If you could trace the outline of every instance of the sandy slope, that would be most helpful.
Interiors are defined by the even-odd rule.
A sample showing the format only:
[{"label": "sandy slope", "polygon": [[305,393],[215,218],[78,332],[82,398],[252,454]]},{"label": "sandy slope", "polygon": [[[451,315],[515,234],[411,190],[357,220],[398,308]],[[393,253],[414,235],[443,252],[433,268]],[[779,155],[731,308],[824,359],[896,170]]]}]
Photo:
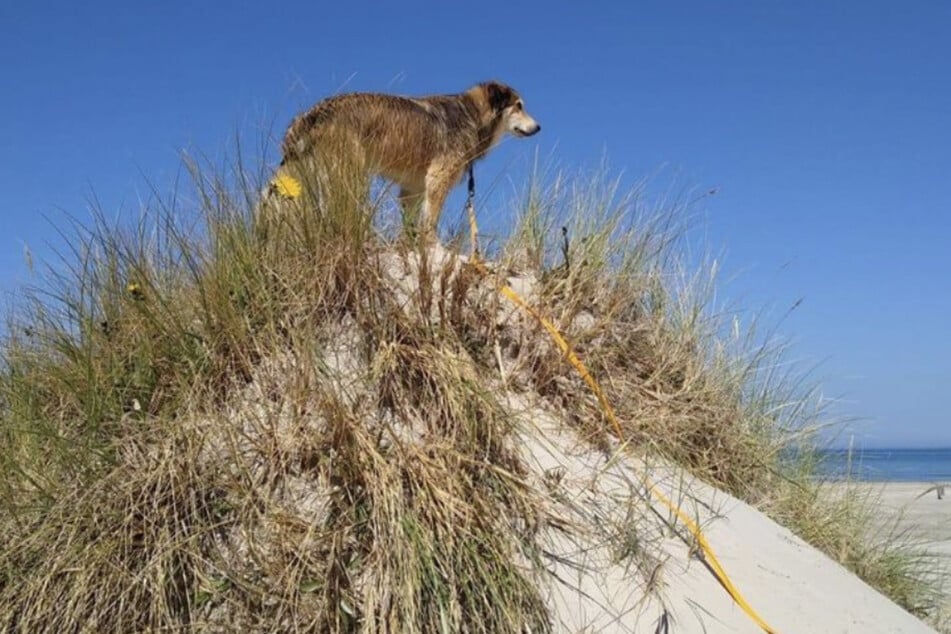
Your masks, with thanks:
[{"label": "sandy slope", "polygon": [[[555,608],[558,632],[759,632],[763,631],[741,610],[679,537],[660,527],[639,496],[642,469],[632,460],[612,460],[579,441],[571,431],[531,409],[523,434],[526,458],[538,480],[544,480],[571,530],[549,530],[548,567],[560,581],[552,584],[549,600]],[[750,604],[778,633],[925,632],[934,631],[865,584],[860,579],[747,504],[703,484],[654,467],[651,471],[663,490],[700,521],[723,567]],[[639,527],[640,544],[632,544],[631,551],[643,554],[625,558],[604,538],[633,524]],[[656,503],[653,508],[665,519],[670,513]],[[654,590],[644,599],[647,584]]]}]

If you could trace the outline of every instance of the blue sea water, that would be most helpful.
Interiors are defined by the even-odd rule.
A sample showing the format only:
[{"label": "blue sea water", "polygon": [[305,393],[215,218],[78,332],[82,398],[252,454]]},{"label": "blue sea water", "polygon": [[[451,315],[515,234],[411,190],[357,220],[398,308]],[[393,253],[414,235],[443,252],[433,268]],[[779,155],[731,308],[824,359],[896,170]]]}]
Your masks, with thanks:
[{"label": "blue sea water", "polygon": [[858,481],[939,481],[951,483],[951,447],[938,449],[875,449],[851,450],[827,450],[820,452],[821,462],[820,472],[825,476],[834,479],[847,478]]}]

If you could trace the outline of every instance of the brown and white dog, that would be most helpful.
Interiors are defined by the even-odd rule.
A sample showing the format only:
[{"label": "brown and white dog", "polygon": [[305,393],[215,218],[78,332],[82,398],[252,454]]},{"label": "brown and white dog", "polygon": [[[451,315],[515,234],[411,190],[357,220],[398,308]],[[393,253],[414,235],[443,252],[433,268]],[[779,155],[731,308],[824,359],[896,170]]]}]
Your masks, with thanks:
[{"label": "brown and white dog", "polygon": [[399,199],[408,218],[414,217],[417,206],[421,206],[422,231],[429,240],[434,238],[442,208],[449,192],[463,177],[470,164],[486,155],[506,132],[524,138],[536,134],[542,127],[526,112],[522,99],[514,89],[502,83],[492,81],[479,84],[460,94],[427,96],[417,98],[383,94],[357,93],[334,96],[321,102],[292,121],[283,142],[283,166],[292,165],[324,152],[345,149],[354,155],[355,164],[369,174],[382,176],[400,185]]}]

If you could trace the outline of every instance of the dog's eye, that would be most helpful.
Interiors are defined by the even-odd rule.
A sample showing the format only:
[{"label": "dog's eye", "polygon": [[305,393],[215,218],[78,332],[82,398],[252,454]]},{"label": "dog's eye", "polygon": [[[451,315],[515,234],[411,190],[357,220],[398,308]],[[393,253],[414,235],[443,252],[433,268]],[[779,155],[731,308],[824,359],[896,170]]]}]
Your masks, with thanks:
[{"label": "dog's eye", "polygon": [[523,105],[522,102],[516,102],[516,104],[514,106],[514,110],[516,111],[520,111],[523,109]]}]

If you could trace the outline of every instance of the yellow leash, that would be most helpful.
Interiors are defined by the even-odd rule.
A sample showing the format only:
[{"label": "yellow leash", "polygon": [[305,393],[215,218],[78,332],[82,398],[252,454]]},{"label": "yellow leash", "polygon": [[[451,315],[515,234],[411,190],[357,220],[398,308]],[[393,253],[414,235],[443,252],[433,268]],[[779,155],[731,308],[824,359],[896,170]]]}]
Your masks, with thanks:
[{"label": "yellow leash", "polygon": [[[666,496],[645,476],[643,481],[650,493],[673,513],[689,531],[696,540],[703,555],[703,560],[720,583],[738,606],[767,634],[777,634],[775,630],[765,622],[744,598],[726,573],[700,528],[683,510]],[[600,386],[554,324],[528,303],[509,286],[503,283],[498,283],[499,292],[539,322],[551,336],[568,361],[575,369],[596,396],[607,418],[623,445],[624,435],[614,410]],[[491,275],[479,256],[477,239],[478,233],[474,205],[474,178],[470,165],[469,172],[469,191],[466,207],[469,221],[472,244],[471,262],[485,277]]]}]

